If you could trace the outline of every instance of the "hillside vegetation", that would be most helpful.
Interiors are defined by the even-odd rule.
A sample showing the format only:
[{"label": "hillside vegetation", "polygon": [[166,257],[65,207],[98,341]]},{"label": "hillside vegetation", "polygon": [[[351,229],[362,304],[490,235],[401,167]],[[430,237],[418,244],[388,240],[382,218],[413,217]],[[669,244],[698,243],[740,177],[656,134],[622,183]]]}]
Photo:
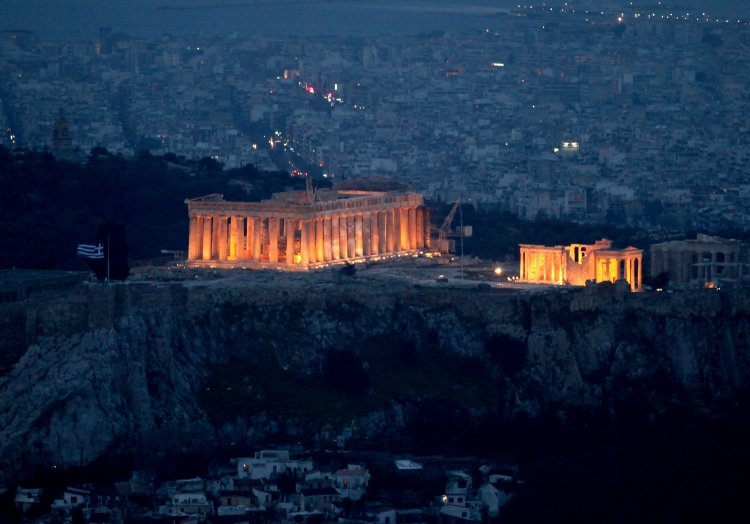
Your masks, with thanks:
[{"label": "hillside vegetation", "polygon": [[161,249],[186,250],[188,235],[187,208],[183,200],[213,193],[222,193],[227,200],[252,201],[270,197],[271,193],[288,189],[304,189],[305,179],[292,178],[285,172],[261,172],[251,166],[223,171],[220,164],[207,160],[182,166],[147,154],[132,158],[104,154],[92,155],[83,164],[56,160],[51,154],[44,152],[12,152],[0,147],[0,236],[3,240],[3,248],[0,252],[0,269],[13,267],[28,268],[87,269],[86,261],[75,256],[77,244],[90,243],[102,224],[111,220],[124,224],[131,260],[159,257]]}]

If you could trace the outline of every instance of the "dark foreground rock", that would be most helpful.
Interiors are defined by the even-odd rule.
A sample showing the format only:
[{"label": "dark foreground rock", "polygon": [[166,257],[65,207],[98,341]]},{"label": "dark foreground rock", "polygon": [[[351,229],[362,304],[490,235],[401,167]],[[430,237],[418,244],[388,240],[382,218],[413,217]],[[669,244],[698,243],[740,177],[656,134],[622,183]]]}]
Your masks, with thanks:
[{"label": "dark foreground rock", "polygon": [[[157,284],[93,285],[56,296],[39,296],[22,306],[13,305],[13,319],[25,313],[26,321],[0,325],[4,339],[23,341],[3,346],[6,355],[22,355],[0,379],[0,467],[7,478],[41,464],[80,464],[117,450],[154,457],[177,452],[211,454],[221,447],[259,444],[276,435],[304,441],[332,439],[346,425],[359,437],[399,436],[431,394],[410,390],[375,408],[363,400],[361,411],[297,413],[252,410],[264,400],[251,375],[243,379],[243,406],[234,417],[222,397],[213,398],[207,388],[218,366],[247,365],[249,370],[269,358],[283,371],[299,378],[322,376],[327,355],[340,350],[359,352],[374,340],[386,350],[391,339],[425,357],[451,354],[476,360],[486,380],[498,389],[449,392],[472,416],[508,418],[523,412],[533,416],[578,407],[614,411],[618,400],[633,394],[645,399],[655,411],[676,400],[706,412],[731,403],[748,382],[750,371],[750,292],[617,293],[613,286],[539,293],[396,287],[375,281],[291,286],[266,285],[239,280],[209,285]],[[365,399],[378,395],[373,388],[355,393]],[[480,396],[488,401],[466,400]]]}]

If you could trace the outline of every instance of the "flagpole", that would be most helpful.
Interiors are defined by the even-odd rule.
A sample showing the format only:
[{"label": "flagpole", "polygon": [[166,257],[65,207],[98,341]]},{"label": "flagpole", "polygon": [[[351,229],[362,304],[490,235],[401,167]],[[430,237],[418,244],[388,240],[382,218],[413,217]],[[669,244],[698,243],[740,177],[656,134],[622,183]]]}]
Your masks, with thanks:
[{"label": "flagpole", "polygon": [[110,280],[110,233],[108,229],[107,236],[107,283],[109,286]]}]

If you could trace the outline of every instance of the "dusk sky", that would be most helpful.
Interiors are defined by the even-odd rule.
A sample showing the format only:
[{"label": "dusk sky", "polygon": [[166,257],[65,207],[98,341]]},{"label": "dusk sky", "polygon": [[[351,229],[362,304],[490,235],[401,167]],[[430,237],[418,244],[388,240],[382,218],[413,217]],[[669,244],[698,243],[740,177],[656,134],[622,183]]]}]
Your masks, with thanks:
[{"label": "dusk sky", "polygon": [[[400,34],[435,30],[457,31],[483,27],[492,21],[492,17],[430,11],[430,8],[483,7],[511,7],[517,5],[517,0],[469,0],[450,2],[439,2],[404,0],[353,0],[292,6],[288,5],[244,7],[175,11],[158,10],[163,6],[181,6],[244,3],[237,0],[5,0],[0,29],[26,29],[36,31],[43,38],[88,38],[94,35],[100,26],[115,26],[134,36],[148,37],[164,33],[197,33],[225,35],[234,32],[245,34],[334,34],[371,35],[383,33]],[[750,17],[750,3],[742,0],[694,0],[690,2],[678,2],[715,15]]]}]

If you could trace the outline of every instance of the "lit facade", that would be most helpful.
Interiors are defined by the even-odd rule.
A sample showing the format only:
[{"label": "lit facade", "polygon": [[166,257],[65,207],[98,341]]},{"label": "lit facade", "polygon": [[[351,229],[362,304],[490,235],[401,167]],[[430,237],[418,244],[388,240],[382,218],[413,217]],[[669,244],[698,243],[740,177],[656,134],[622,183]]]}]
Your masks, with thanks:
[{"label": "lit facade", "polygon": [[613,249],[610,240],[602,239],[592,245],[578,244],[563,246],[520,245],[520,280],[524,282],[567,285],[585,286],[587,281],[603,282],[608,281],[613,283],[620,279],[626,280],[630,285],[631,291],[641,291],[642,283],[642,250],[631,247],[621,250]]},{"label": "lit facade", "polygon": [[197,267],[260,268],[287,270],[305,270],[329,265],[416,254],[430,248],[429,210],[425,208],[422,195],[409,191],[332,190],[315,192],[298,191],[273,194],[271,199],[260,202],[227,202],[218,194],[186,200],[190,222],[190,233],[187,265]]}]

